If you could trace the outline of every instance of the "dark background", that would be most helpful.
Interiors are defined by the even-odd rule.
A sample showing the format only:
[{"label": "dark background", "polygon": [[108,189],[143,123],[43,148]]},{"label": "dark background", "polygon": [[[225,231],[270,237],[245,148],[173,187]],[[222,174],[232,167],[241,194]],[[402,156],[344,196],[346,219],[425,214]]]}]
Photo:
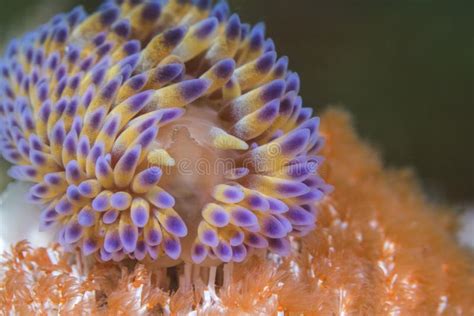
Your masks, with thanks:
[{"label": "dark background", "polygon": [[[267,34],[274,39],[279,53],[290,57],[290,67],[299,73],[302,79],[302,93],[306,106],[314,106],[319,113],[329,104],[342,106],[352,112],[360,134],[380,149],[388,166],[410,166],[415,169],[427,191],[436,200],[460,203],[474,201],[474,141],[473,137],[474,99],[474,0],[435,1],[431,0],[367,1],[277,0],[229,0],[232,10],[239,13],[243,21],[255,23],[264,19],[267,26]],[[0,43],[49,18],[53,13],[68,9],[80,2],[91,12],[101,1],[91,0],[42,0],[38,1],[24,0],[6,1],[0,0]]]}]

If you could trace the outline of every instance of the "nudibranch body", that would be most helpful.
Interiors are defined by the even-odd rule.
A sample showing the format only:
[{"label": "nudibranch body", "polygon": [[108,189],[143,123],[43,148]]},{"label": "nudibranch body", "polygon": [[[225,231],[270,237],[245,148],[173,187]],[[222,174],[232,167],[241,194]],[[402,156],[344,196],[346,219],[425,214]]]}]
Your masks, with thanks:
[{"label": "nudibranch body", "polygon": [[171,0],[166,1],[106,1],[96,12],[87,16],[81,7],[59,16],[20,39],[12,41],[0,62],[0,147],[3,157],[13,164],[9,172],[12,178],[33,183],[27,199],[42,206],[40,229],[57,229],[58,241],[68,249],[80,248],[85,255],[95,254],[100,260],[151,259],[162,265],[173,265],[183,261],[198,264],[213,264],[221,262],[242,262],[254,249],[265,249],[283,256],[290,250],[290,236],[302,236],[315,228],[317,204],[331,189],[316,173],[323,159],[317,154],[324,142],[318,131],[319,119],[312,116],[312,110],[302,105],[298,75],[287,70],[288,58],[277,56],[272,39],[266,39],[264,24],[252,26],[241,23],[237,15],[231,15],[225,2]]}]

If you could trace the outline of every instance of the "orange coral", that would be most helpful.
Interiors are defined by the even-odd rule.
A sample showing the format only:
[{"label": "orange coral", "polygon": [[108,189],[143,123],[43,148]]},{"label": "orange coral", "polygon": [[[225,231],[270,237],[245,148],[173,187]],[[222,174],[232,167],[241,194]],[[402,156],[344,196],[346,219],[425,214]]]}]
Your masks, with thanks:
[{"label": "orange coral", "polygon": [[18,244],[4,259],[0,284],[0,302],[3,314],[14,311],[18,314],[44,314],[51,311],[69,315],[84,313],[118,315],[173,314],[197,310],[199,314],[274,314],[279,310],[289,314],[304,313],[310,315],[371,315],[402,314],[431,315],[474,314],[474,277],[471,258],[458,247],[448,229],[443,209],[427,202],[409,171],[384,170],[377,154],[357,138],[345,113],[331,110],[322,117],[322,129],[327,139],[324,155],[327,159],[324,172],[325,179],[336,187],[335,191],[324,203],[319,213],[317,229],[301,241],[295,239],[293,255],[287,258],[256,256],[241,265],[227,265],[220,273],[232,273],[232,279],[218,289],[216,298],[200,278],[195,280],[194,289],[181,287],[171,294],[160,289],[169,285],[170,280],[163,269],[158,269],[149,264],[91,264],[74,255],[62,253],[57,247],[32,249],[25,243]]}]

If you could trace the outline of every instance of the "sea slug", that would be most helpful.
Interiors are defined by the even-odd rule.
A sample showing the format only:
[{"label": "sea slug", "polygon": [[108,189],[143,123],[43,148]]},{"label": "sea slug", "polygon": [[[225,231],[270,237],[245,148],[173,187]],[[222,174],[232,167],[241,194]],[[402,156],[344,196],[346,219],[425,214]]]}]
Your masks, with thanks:
[{"label": "sea slug", "polygon": [[13,164],[8,174],[15,179],[35,183],[29,191],[28,200],[42,206],[40,229],[57,229],[58,242],[66,249],[81,249],[84,255],[95,255],[100,261],[149,258],[162,267],[173,266],[182,262],[214,266],[221,262],[243,262],[250,252],[262,249],[286,256],[290,249],[290,236],[302,236],[314,229],[320,200],[332,189],[317,173],[323,159],[318,153],[325,141],[319,134],[319,120],[298,96],[300,85],[298,74],[288,70],[288,57],[278,57],[272,40],[265,37],[265,25],[261,23],[251,26],[241,22],[238,15],[230,13],[225,0],[213,5],[209,0],[128,1],[107,1],[95,12],[88,16],[80,6],[67,13],[57,15],[48,23],[10,43],[0,63],[0,147],[2,156]]}]

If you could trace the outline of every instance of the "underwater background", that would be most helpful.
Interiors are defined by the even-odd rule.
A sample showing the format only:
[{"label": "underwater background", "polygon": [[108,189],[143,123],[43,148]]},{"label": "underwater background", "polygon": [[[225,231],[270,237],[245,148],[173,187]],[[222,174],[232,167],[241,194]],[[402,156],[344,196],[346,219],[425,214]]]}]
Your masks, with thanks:
[{"label": "underwater background", "polygon": [[[306,106],[313,106],[319,115],[329,104],[345,108],[354,116],[356,126],[362,137],[378,147],[388,167],[408,166],[415,171],[432,199],[459,205],[474,202],[474,2],[468,0],[444,1],[422,0],[388,1],[258,0],[229,0],[231,7],[246,21],[253,23],[264,20],[269,26],[266,33],[275,40],[279,55],[290,55],[290,68],[299,73],[302,80],[302,95]],[[0,48],[9,38],[19,35],[33,26],[45,22],[55,13],[83,4],[90,13],[102,1],[96,0],[20,0],[10,1],[0,0]],[[0,161],[0,190],[6,184],[6,163]]]}]

